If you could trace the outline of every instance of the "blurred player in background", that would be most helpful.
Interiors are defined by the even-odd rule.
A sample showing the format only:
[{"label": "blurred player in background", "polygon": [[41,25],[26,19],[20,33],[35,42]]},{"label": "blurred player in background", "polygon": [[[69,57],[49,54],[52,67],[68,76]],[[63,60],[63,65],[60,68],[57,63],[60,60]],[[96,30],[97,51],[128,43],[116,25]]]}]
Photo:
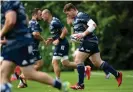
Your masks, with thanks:
[{"label": "blurred player in background", "polygon": [[[32,33],[33,38],[32,47],[33,45],[33,50],[34,58],[36,62],[34,65],[34,69],[37,70],[41,70],[43,66],[43,64],[44,64],[41,56],[39,51],[39,47],[38,49],[40,41],[43,41],[41,42],[45,43],[45,41],[41,35],[40,32],[41,34],[42,30],[38,22],[38,21],[42,19],[41,16],[42,13],[40,9],[39,8],[35,8],[32,13],[32,18],[29,22],[28,28],[29,28],[31,35]],[[22,73],[20,77],[24,80],[22,82],[20,79],[20,82],[18,86],[18,88],[23,88],[27,87],[26,79],[25,78],[23,74]]]},{"label": "blurred player in background", "polygon": [[22,66],[21,67],[21,69],[27,79],[28,79],[40,82],[41,83],[50,85],[60,90],[63,90],[63,92],[66,92],[69,84],[68,82],[62,83],[58,81],[53,79],[52,77],[45,73],[38,71],[35,70],[33,65],[35,62],[33,53],[33,49],[32,44],[31,46],[33,40],[31,34],[28,33],[28,28],[26,22],[26,16],[23,5],[18,1],[11,1],[7,0],[9,1],[1,1],[1,20],[2,28],[0,32],[0,44],[2,44],[1,53],[1,58],[3,58],[0,68],[1,68],[0,70],[1,74],[0,83],[1,92],[11,92],[10,76],[12,72],[13,72],[16,65]]},{"label": "blurred player in background", "polygon": [[106,62],[101,59],[100,54],[98,47],[98,40],[94,33],[92,32],[95,30],[96,26],[95,22],[90,18],[88,14],[81,12],[79,12],[75,6],[71,3],[69,3],[64,6],[64,12],[67,16],[69,19],[70,17],[72,21],[73,19],[73,24],[74,32],[75,36],[78,41],[80,40],[80,45],[76,54],[75,61],[77,64],[77,68],[79,75],[79,80],[77,84],[73,86],[71,86],[71,88],[76,90],[80,89],[84,89],[84,62],[86,59],[86,58],[90,57],[93,64],[97,67],[101,68],[102,70],[106,70],[114,75],[118,83],[118,86],[120,86],[122,82],[122,73],[120,72],[118,72],[111,66]]}]

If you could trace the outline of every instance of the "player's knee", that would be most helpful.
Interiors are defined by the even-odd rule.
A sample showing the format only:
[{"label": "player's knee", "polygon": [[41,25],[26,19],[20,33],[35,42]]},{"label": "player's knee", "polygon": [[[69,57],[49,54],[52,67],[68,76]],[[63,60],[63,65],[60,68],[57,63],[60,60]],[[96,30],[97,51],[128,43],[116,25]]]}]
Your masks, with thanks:
[{"label": "player's knee", "polygon": [[34,66],[35,70],[41,70],[43,67],[43,63],[38,63],[38,64]]},{"label": "player's knee", "polygon": [[61,64],[65,67],[69,67],[69,63],[63,63]]},{"label": "player's knee", "polygon": [[82,63],[80,60],[76,59],[74,61],[77,66],[79,64]]},{"label": "player's knee", "polygon": [[66,64],[61,64],[65,67],[68,67],[68,65]]},{"label": "player's knee", "polygon": [[43,64],[42,64],[38,66],[38,70],[41,70],[43,68]]},{"label": "player's knee", "polygon": [[53,60],[52,63],[53,66],[57,66],[58,65],[57,61]]},{"label": "player's knee", "polygon": [[63,66],[65,67],[69,67],[69,61],[67,60],[63,60],[62,63]]},{"label": "player's knee", "polygon": [[40,67],[44,65],[42,64],[44,64],[42,60],[40,60],[35,64]]},{"label": "player's knee", "polygon": [[100,67],[102,61],[100,60],[93,60],[92,62],[96,67]]}]

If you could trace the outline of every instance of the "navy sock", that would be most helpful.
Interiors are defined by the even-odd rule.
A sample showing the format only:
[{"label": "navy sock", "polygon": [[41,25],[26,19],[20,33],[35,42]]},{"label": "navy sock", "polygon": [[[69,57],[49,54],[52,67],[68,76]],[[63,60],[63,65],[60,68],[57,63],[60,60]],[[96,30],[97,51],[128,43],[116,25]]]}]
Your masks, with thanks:
[{"label": "navy sock", "polygon": [[2,92],[11,92],[11,84],[9,83],[5,83],[7,84],[0,85],[1,91]]},{"label": "navy sock", "polygon": [[109,71],[105,69],[106,70],[103,70],[106,75],[110,74],[109,73]]},{"label": "navy sock", "polygon": [[105,71],[107,70],[107,71],[111,73],[117,78],[118,76],[118,72],[111,66],[106,62],[103,62],[100,67],[102,69]]},{"label": "navy sock", "polygon": [[78,84],[80,85],[84,83],[84,75],[85,69],[84,64],[79,64],[77,65],[78,77]]},{"label": "navy sock", "polygon": [[62,85],[61,82],[60,82],[56,80],[55,79],[54,84],[53,86],[58,89],[60,90]]}]

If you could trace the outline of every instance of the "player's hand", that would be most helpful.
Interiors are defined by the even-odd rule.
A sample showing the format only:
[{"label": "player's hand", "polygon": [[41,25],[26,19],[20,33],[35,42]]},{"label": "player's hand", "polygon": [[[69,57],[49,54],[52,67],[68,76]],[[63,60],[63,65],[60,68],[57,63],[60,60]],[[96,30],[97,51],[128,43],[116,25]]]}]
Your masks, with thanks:
[{"label": "player's hand", "polygon": [[59,43],[59,39],[57,39],[54,41],[53,42],[54,45],[58,45]]},{"label": "player's hand", "polygon": [[6,44],[7,42],[6,38],[4,37],[2,40],[0,37],[0,44],[3,45],[1,44]]},{"label": "player's hand", "polygon": [[79,33],[75,35],[77,39],[78,40],[82,39],[84,36],[84,34],[83,33]]},{"label": "player's hand", "polygon": [[6,39],[3,35],[3,33],[1,29],[0,31],[0,48],[1,46],[2,45],[7,43],[7,41]]},{"label": "player's hand", "polygon": [[50,44],[54,41],[53,40],[52,38],[48,38],[45,42],[47,46],[48,45]]}]

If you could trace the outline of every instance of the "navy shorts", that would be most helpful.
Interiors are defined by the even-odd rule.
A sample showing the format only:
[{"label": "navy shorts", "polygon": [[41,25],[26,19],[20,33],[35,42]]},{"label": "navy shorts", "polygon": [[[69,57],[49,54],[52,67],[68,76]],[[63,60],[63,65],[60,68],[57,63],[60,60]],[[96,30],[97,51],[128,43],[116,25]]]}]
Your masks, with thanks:
[{"label": "navy shorts", "polygon": [[91,55],[99,52],[98,44],[93,42],[85,41],[84,41],[80,44],[79,49],[79,51],[83,52],[88,53]]},{"label": "navy shorts", "polygon": [[35,61],[41,60],[42,58],[42,56],[41,56],[39,51],[33,51]]},{"label": "navy shorts", "polygon": [[38,46],[39,45],[33,44],[32,43],[33,48],[33,52],[35,61],[41,60],[42,58],[39,51]]},{"label": "navy shorts", "polygon": [[7,50],[6,52],[4,48],[3,47],[1,55],[4,59],[5,60],[7,60],[13,62],[17,65],[20,66],[26,66],[31,65],[35,63],[33,52],[33,48],[32,45],[28,45],[18,48],[14,48],[14,49],[7,52]]},{"label": "navy shorts", "polygon": [[53,56],[59,56],[63,57],[64,56],[68,56],[69,50],[69,44],[67,40],[62,40],[64,41],[59,42],[59,44],[55,46],[54,53],[53,51]]}]

